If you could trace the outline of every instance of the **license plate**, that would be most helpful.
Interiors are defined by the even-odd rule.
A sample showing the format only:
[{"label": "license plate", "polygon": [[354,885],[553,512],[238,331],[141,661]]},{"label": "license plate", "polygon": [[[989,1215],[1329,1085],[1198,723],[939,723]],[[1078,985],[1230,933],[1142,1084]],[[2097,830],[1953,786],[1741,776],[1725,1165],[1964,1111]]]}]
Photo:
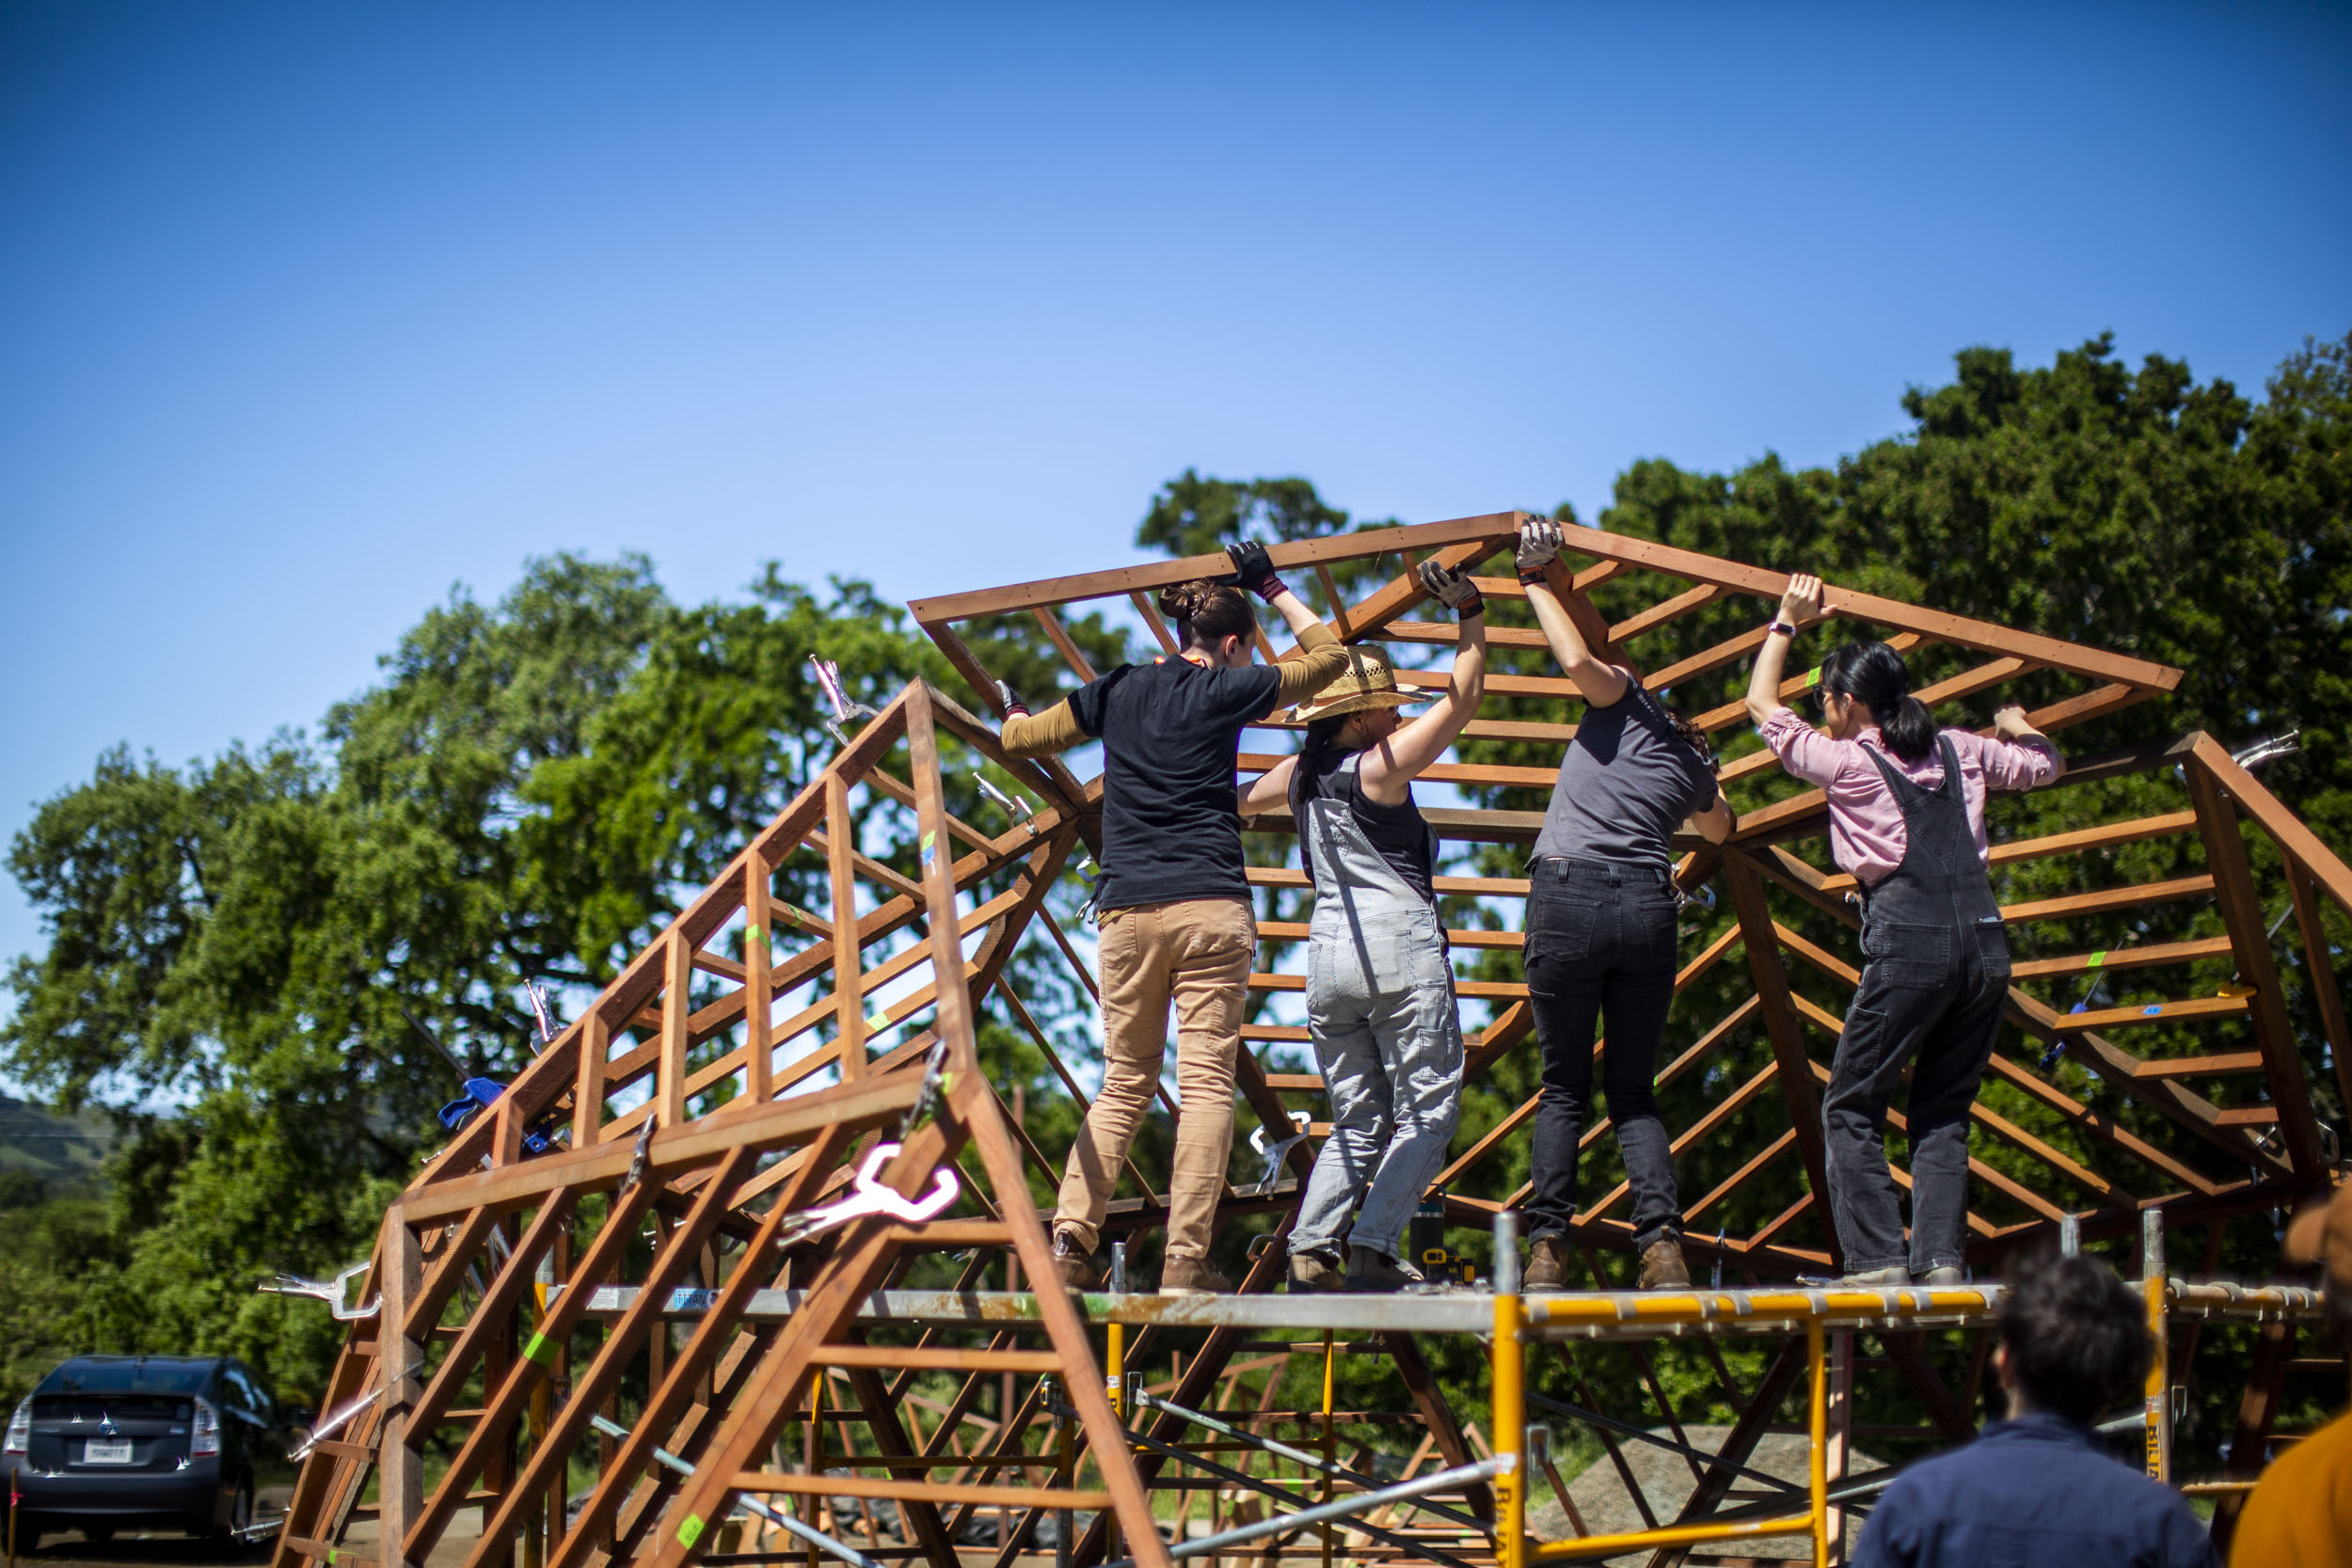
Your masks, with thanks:
[{"label": "license plate", "polygon": [[112,1441],[87,1440],[85,1445],[84,1462],[87,1464],[128,1464],[133,1462],[133,1442],[127,1439]]}]

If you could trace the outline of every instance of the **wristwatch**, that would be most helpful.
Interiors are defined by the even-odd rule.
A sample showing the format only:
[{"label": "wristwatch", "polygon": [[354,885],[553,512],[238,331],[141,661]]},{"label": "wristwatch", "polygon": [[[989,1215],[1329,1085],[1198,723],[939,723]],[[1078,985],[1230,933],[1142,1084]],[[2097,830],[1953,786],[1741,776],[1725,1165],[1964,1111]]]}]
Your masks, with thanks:
[{"label": "wristwatch", "polygon": [[1766,628],[1768,636],[1772,633],[1781,633],[1792,639],[1797,635],[1798,630],[1796,626],[1782,621],[1776,617],[1768,622]]}]

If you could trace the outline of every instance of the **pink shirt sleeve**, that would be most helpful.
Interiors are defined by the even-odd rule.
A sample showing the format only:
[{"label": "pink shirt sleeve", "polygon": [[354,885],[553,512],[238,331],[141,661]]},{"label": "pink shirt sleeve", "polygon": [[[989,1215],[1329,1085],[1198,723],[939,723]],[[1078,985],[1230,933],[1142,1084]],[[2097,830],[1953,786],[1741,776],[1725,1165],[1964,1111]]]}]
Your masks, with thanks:
[{"label": "pink shirt sleeve", "polygon": [[2024,792],[2052,782],[2060,772],[2060,759],[2053,744],[2038,736],[2020,741],[1980,736],[1956,729],[1941,732],[1951,740],[1963,764],[1973,758],[1981,772],[1988,790],[1999,792]]},{"label": "pink shirt sleeve", "polygon": [[1804,721],[1796,710],[1784,706],[1772,713],[1758,732],[1788,774],[1824,788],[1834,783],[1849,761],[1852,744],[1831,739]]}]

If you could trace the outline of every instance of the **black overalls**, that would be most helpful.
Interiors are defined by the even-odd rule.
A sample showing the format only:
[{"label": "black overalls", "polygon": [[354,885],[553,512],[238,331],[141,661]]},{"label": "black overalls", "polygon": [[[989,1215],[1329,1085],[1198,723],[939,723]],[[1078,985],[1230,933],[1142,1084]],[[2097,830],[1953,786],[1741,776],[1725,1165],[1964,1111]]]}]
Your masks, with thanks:
[{"label": "black overalls", "polygon": [[[1833,1219],[1848,1273],[1908,1264],[1915,1275],[1963,1262],[1968,1174],[1968,1115],[1996,1035],[2011,967],[2005,930],[1966,814],[1958,759],[1948,740],[1938,736],[1944,777],[1935,790],[1922,789],[1865,747],[1901,809],[1908,839],[1902,862],[1874,887],[1866,889],[1862,946],[1867,961],[1836,1053],[1824,1107],[1826,1163]],[[1913,1190],[1913,1224],[1908,1252],[1882,1131],[1890,1097],[1915,1056],[1907,1111]]]}]

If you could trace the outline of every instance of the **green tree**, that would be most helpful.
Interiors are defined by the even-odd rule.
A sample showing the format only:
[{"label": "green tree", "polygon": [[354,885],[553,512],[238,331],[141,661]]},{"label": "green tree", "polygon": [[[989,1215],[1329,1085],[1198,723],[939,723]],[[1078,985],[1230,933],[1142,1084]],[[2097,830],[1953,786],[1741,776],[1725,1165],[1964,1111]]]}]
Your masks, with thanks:
[{"label": "green tree", "polygon": [[[297,1392],[315,1392],[337,1338],[315,1304],[255,1295],[255,1281],[277,1269],[317,1275],[366,1253],[387,1198],[445,1136],[434,1115],[461,1074],[411,1021],[412,1014],[469,1073],[507,1077],[528,1058],[534,1035],[527,984],[584,1003],[806,783],[835,749],[808,659],[837,660],[851,695],[878,707],[916,676],[958,688],[938,651],[863,582],[811,591],[767,569],[744,601],[676,606],[641,556],[602,562],[561,555],[535,562],[494,607],[458,590],[400,640],[377,685],[329,711],[316,742],[293,732],[176,769],[118,750],[102,757],[91,779],[45,803],[13,847],[10,864],[45,922],[48,942],[9,970],[18,1007],[0,1037],[7,1070],[60,1103],[179,1101],[169,1114],[134,1115],[106,1208],[56,1211],[56,1240],[0,1275],[0,1322],[24,1315],[56,1326],[45,1342],[72,1349],[234,1351]],[[987,657],[1048,687],[1053,651],[1033,626],[982,629]],[[1016,959],[1041,1022],[1066,1029],[1075,990],[1034,945]],[[912,874],[915,850],[898,812],[860,805],[864,847]],[[986,1042],[1006,1081],[1045,1082],[1042,1058],[996,1026]],[[803,903],[826,897],[820,860],[788,863],[781,891]],[[1091,657],[1112,663],[1125,643],[1092,616],[1071,626]],[[964,755],[948,782],[959,816],[986,813]]]}]

